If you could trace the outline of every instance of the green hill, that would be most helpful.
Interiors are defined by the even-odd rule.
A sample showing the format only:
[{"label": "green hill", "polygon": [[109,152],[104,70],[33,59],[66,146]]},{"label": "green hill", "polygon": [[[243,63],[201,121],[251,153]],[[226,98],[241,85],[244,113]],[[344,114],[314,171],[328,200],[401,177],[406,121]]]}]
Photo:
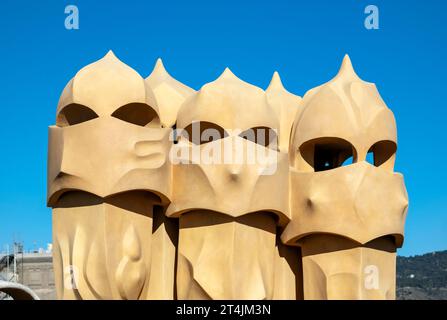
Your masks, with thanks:
[{"label": "green hill", "polygon": [[397,257],[397,298],[401,300],[426,299],[447,299],[447,251],[440,251],[421,255],[406,257]]}]

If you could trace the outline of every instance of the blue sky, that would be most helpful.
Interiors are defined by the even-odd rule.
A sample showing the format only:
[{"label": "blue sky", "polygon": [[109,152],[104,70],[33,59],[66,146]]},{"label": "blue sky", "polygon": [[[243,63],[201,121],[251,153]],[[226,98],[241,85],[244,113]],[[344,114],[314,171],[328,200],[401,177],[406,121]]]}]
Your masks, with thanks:
[{"label": "blue sky", "polygon": [[[0,250],[15,237],[23,241],[28,250],[51,242],[51,210],[45,207],[46,181],[47,127],[54,123],[57,100],[64,86],[80,68],[100,58],[110,49],[122,60],[145,76],[149,74],[157,58],[162,57],[168,71],[179,80],[196,89],[205,83],[213,80],[228,66],[238,77],[266,89],[274,70],[278,70],[287,89],[301,96],[311,88],[327,81],[335,75],[345,52],[350,55],[357,73],[365,80],[376,83],[384,100],[393,111],[397,120],[399,137],[396,170],[404,174],[410,199],[404,247],[398,251],[402,255],[413,255],[430,251],[447,249],[447,197],[446,190],[447,174],[443,167],[447,157],[445,145],[446,115],[447,29],[445,20],[447,1],[369,1],[355,0],[333,1],[282,1],[138,1],[134,0],[120,1],[21,1],[1,0],[0,5],[0,102],[2,118],[0,147],[1,153],[0,164]],[[364,29],[364,8],[369,4],[377,5],[380,11],[380,30]],[[65,30],[65,5],[78,5],[80,15],[80,30]]]}]

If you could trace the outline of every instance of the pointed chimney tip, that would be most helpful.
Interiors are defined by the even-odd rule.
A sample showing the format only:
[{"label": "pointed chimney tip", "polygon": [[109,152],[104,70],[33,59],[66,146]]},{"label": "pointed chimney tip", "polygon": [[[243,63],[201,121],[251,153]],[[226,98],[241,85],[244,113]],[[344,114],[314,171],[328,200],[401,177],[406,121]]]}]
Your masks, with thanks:
[{"label": "pointed chimney tip", "polygon": [[282,83],[282,81],[280,77],[278,72],[276,71],[274,71],[272,78],[269,85],[268,86],[267,90],[278,89],[284,89],[284,87]]},{"label": "pointed chimney tip", "polygon": [[353,67],[352,62],[348,54],[345,54],[341,65],[337,75],[336,78],[341,77],[341,76],[351,78],[352,80],[355,79],[360,79],[356,73]]},{"label": "pointed chimney tip", "polygon": [[105,56],[108,57],[112,57],[116,58],[116,57],[113,51],[111,50],[109,50]]}]

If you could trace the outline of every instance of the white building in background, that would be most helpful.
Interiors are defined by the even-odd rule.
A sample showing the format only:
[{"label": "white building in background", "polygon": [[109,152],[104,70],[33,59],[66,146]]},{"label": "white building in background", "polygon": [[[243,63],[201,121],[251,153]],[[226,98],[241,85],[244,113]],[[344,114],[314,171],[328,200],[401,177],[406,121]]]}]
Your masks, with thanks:
[{"label": "white building in background", "polygon": [[41,248],[32,252],[24,252],[21,249],[17,250],[17,246],[13,252],[0,254],[0,279],[3,280],[21,283],[31,289],[43,300],[56,299],[53,268],[52,263],[52,245],[49,243],[46,249]]}]

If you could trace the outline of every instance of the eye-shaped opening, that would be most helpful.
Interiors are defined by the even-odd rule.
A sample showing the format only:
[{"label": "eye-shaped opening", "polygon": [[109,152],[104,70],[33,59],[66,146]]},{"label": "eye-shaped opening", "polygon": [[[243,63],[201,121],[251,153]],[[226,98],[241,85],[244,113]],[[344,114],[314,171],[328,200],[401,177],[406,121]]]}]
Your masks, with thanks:
[{"label": "eye-shaped opening", "polygon": [[69,104],[62,109],[57,116],[56,123],[57,126],[62,127],[74,125],[91,120],[99,116],[90,108],[80,104]]},{"label": "eye-shaped opening", "polygon": [[277,148],[277,137],[276,132],[272,128],[266,127],[253,127],[239,134],[239,136],[245,139],[253,142],[262,146],[267,147]]},{"label": "eye-shaped opening", "polygon": [[395,142],[388,140],[384,140],[376,142],[372,145],[368,151],[368,153],[366,161],[378,167],[385,163],[394,155],[397,149],[397,146]]},{"label": "eye-shaped opening", "polygon": [[119,108],[113,112],[111,116],[126,122],[134,124],[139,126],[146,127],[160,127],[160,121],[158,115],[154,109],[148,105],[144,103],[130,103]]},{"label": "eye-shaped opening", "polygon": [[203,121],[195,121],[189,125],[182,131],[181,135],[188,140],[193,143],[197,145],[203,144],[214,141],[224,138],[228,136],[227,132],[221,127],[214,123]]},{"label": "eye-shaped opening", "polygon": [[315,172],[329,170],[342,166],[346,166],[355,162],[357,157],[354,148],[351,143],[341,138],[329,137],[325,137],[321,138],[313,139],[302,144],[299,150],[301,157],[313,168]]}]

